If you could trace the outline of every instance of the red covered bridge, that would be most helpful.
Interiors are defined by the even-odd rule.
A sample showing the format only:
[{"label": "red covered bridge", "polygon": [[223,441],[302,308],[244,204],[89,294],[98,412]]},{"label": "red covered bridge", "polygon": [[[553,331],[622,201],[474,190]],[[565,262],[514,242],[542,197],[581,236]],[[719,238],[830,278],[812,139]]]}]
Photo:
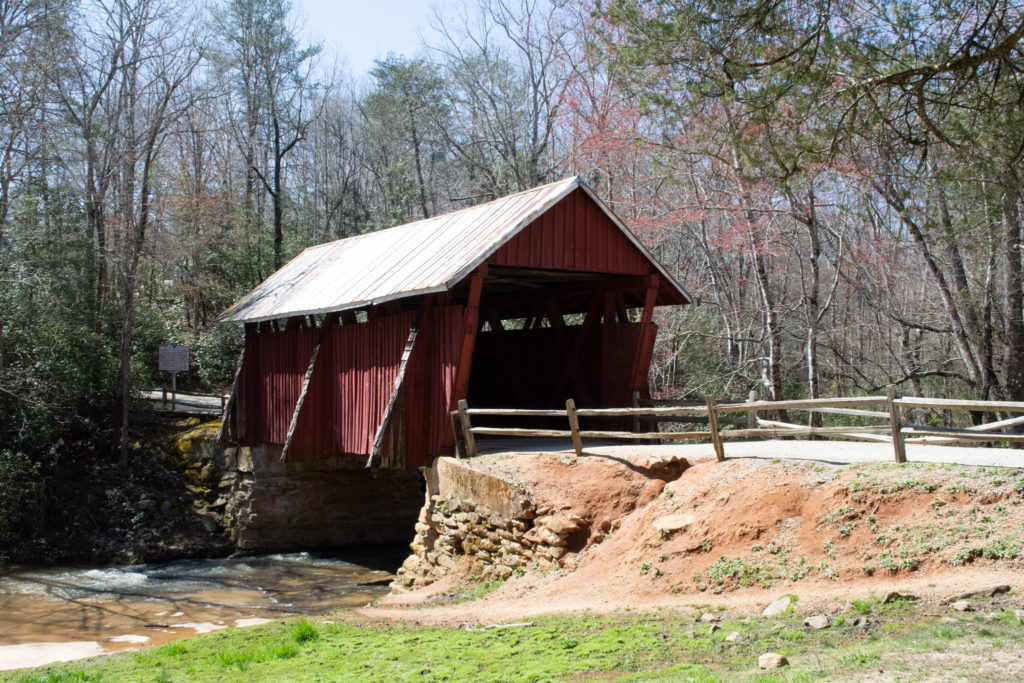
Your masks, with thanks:
[{"label": "red covered bridge", "polygon": [[246,339],[229,413],[229,432],[240,444],[282,444],[287,461],[319,460],[335,454],[362,454],[375,466],[390,469],[416,468],[451,450],[454,439],[449,412],[464,397],[474,406],[547,408],[561,406],[571,395],[580,407],[628,406],[634,391],[644,392],[656,331],[651,315],[655,306],[688,304],[688,294],[579,178],[570,178],[457,212],[308,248],[224,313],[220,321],[245,323]]}]

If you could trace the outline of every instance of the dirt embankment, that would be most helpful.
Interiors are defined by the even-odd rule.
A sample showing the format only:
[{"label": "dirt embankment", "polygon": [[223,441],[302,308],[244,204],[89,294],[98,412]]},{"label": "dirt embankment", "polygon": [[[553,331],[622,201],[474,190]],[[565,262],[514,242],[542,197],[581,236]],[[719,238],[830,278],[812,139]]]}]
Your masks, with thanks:
[{"label": "dirt embankment", "polygon": [[478,572],[472,557],[464,557],[447,576],[430,587],[387,599],[380,609],[365,611],[367,616],[395,616],[431,622],[517,618],[544,612],[692,604],[749,605],[766,603],[782,594],[798,594],[804,604],[822,603],[895,588],[946,594],[990,582],[1019,583],[1024,562],[1024,470],[919,464],[839,466],[759,460],[704,461],[684,469],[645,460],[588,455],[577,460],[558,453],[487,456],[473,463],[522,483],[538,501],[583,520],[586,539],[562,558],[557,569],[524,571],[479,600],[454,605]]}]

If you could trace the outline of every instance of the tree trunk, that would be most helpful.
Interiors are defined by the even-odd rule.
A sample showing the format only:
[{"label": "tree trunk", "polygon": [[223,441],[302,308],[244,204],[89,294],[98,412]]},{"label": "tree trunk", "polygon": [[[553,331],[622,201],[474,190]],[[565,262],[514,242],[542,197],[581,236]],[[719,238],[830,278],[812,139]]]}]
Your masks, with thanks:
[{"label": "tree trunk", "polygon": [[1004,379],[1006,399],[1013,401],[1024,401],[1024,275],[1022,271],[1022,259],[1024,255],[1020,209],[1020,193],[1011,173],[1007,172],[1004,178],[1002,199],[1004,224],[1006,232],[1004,252],[1004,282],[1005,332]]},{"label": "tree trunk", "polygon": [[279,121],[275,115],[274,120],[274,154],[273,191],[272,195],[274,224],[274,269],[280,269],[283,263],[283,230],[282,226],[283,212],[281,192],[282,180],[282,167],[281,134]]}]

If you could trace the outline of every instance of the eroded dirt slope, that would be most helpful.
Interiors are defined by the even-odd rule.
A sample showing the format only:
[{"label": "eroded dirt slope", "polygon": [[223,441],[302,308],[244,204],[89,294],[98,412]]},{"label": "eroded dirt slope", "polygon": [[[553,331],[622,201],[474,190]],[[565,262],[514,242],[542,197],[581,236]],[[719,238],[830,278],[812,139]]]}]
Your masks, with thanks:
[{"label": "eroded dirt slope", "polygon": [[698,462],[687,468],[601,456],[570,457],[557,453],[482,458],[476,466],[490,468],[525,484],[537,500],[560,508],[586,521],[586,541],[563,558],[556,569],[525,571],[483,598],[463,604],[450,604],[476,573],[472,558],[464,558],[449,577],[423,590],[390,598],[373,614],[383,616],[397,607],[418,606],[414,614],[401,610],[406,617],[423,621],[494,620],[548,612],[690,604],[759,605],[787,592],[823,602],[896,587],[946,593],[987,582],[1019,583],[1024,560],[1024,470],[921,464],[839,466],[746,459]]}]

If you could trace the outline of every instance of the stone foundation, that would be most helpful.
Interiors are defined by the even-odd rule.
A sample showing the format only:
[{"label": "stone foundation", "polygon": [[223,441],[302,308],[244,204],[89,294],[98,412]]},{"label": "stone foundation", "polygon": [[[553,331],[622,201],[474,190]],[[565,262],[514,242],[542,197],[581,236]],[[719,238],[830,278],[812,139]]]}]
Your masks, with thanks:
[{"label": "stone foundation", "polygon": [[251,552],[283,551],[322,548],[361,543],[403,543],[410,539],[423,499],[423,480],[420,472],[365,469],[365,456],[339,456],[315,462],[280,462],[281,446],[266,444],[261,446],[228,448],[218,455],[217,464],[220,471],[216,507],[222,506],[225,522],[238,549]]},{"label": "stone foundation", "polygon": [[413,552],[406,560],[392,585],[395,592],[427,585],[444,575],[463,556],[471,556],[478,565],[480,576],[505,579],[521,568],[544,569],[556,564],[566,553],[577,532],[586,532],[583,520],[547,506],[537,507],[528,492],[512,482],[495,475],[472,469],[450,458],[439,458],[432,467],[424,469],[427,482],[427,497],[415,527],[416,535],[410,546]]}]

